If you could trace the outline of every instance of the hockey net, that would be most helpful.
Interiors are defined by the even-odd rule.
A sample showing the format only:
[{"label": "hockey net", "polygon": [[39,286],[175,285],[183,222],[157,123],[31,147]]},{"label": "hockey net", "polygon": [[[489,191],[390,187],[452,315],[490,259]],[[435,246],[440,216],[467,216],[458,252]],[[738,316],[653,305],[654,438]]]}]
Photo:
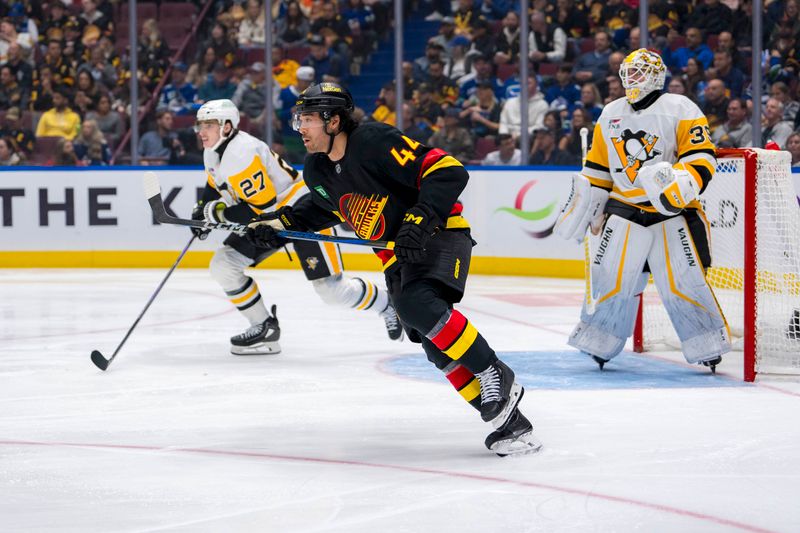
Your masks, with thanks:
[{"label": "hockey net", "polygon": [[[706,274],[730,327],[734,349],[744,351],[744,379],[751,382],[758,373],[800,374],[800,209],[790,167],[791,156],[788,152],[757,149],[731,149],[718,151],[716,173],[701,198],[709,225],[712,266]],[[652,279],[643,295],[634,335],[634,348],[638,351],[661,349],[680,349],[680,341],[659,298]]]}]

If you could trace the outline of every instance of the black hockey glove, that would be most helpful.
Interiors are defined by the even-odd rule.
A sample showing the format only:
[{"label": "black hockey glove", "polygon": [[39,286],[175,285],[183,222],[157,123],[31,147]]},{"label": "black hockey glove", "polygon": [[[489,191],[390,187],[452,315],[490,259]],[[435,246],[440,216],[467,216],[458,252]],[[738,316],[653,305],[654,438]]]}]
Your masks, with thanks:
[{"label": "black hockey glove", "polygon": [[434,232],[439,222],[437,216],[430,208],[423,204],[417,204],[406,212],[396,237],[394,251],[399,263],[418,263],[424,261],[426,254],[425,245]]},{"label": "black hockey glove", "polygon": [[[204,220],[203,203],[202,201],[198,201],[194,207],[192,212],[191,219],[200,221]],[[200,240],[205,240],[208,236],[211,230],[202,228],[193,227],[189,230]]]},{"label": "black hockey glove", "polygon": [[285,206],[275,211],[263,213],[250,222],[245,236],[248,241],[255,246],[265,248],[280,248],[286,244],[286,239],[279,236],[277,232],[282,230],[303,231],[305,228],[300,225],[292,214],[292,210],[291,206]]}]

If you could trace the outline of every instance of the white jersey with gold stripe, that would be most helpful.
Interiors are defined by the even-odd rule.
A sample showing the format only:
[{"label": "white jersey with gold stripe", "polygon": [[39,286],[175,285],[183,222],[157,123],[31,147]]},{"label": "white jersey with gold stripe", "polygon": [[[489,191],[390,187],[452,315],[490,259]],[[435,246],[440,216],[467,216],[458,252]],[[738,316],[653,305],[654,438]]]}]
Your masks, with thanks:
[{"label": "white jersey with gold stripe", "polygon": [[715,165],[715,153],[706,118],[696,104],[682,95],[662,94],[650,106],[637,111],[622,97],[605,106],[594,129],[592,145],[581,173],[594,185],[611,191],[610,198],[635,205],[649,211],[654,211],[638,181],[638,171],[644,166],[663,161],[672,163],[675,168],[685,169],[698,181],[701,190],[713,176]]},{"label": "white jersey with gold stripe", "polygon": [[238,131],[225,148],[221,158],[216,150],[204,149],[204,164],[209,185],[218,191],[228,206],[244,202],[248,204],[256,214],[290,205],[308,191],[300,173],[273,151],[262,141],[243,131]]}]

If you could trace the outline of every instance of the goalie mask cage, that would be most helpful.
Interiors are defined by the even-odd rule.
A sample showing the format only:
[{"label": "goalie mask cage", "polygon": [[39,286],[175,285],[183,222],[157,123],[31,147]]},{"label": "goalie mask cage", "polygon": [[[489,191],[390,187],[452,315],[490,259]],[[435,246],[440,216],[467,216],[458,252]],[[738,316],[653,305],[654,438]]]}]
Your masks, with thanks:
[{"label": "goalie mask cage", "polygon": [[[743,351],[745,381],[753,381],[758,373],[767,373],[800,375],[800,210],[790,167],[791,156],[788,152],[757,149],[722,149],[717,152],[716,174],[700,198],[705,212],[712,258],[706,277],[727,320],[734,349]],[[640,352],[661,348],[680,349],[680,342],[651,280],[641,298],[634,333],[634,350]]]}]

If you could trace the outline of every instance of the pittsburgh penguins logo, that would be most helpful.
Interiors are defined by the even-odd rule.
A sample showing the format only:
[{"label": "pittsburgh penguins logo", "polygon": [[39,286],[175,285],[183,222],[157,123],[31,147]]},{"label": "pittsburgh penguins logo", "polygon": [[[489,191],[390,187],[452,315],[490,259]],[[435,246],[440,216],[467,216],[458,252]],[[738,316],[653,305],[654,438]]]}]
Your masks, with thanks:
[{"label": "pittsburgh penguins logo", "polygon": [[615,172],[624,172],[632,184],[635,181],[638,171],[644,163],[654,158],[662,153],[654,148],[659,138],[653,134],[649,134],[641,130],[634,133],[627,129],[622,132],[620,137],[612,137],[611,140],[621,163],[623,166],[615,169]]},{"label": "pittsburgh penguins logo", "polygon": [[312,271],[316,269],[316,268],[319,263],[319,259],[316,257],[313,256],[306,258],[306,263],[308,267]]}]

